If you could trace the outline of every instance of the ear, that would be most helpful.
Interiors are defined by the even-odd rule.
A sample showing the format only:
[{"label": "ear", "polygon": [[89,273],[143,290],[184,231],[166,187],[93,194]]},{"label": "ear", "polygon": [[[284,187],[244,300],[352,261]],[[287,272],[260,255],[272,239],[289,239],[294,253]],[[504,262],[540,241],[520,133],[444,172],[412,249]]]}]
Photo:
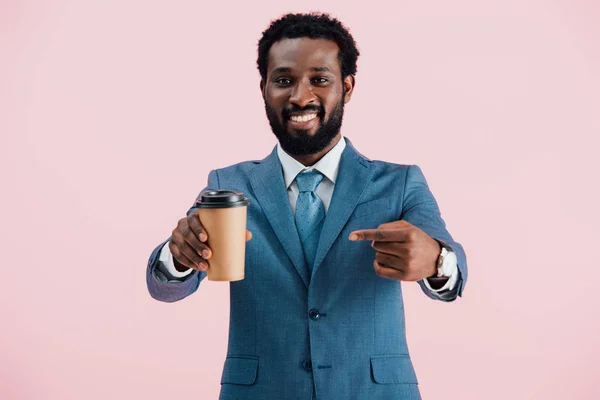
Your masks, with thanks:
[{"label": "ear", "polygon": [[260,86],[261,94],[264,100],[265,96],[264,90],[265,88],[264,82],[261,78],[260,82]]},{"label": "ear", "polygon": [[349,75],[344,78],[344,79],[343,83],[345,91],[344,103],[348,103],[350,101],[355,85],[355,78],[353,75]]}]

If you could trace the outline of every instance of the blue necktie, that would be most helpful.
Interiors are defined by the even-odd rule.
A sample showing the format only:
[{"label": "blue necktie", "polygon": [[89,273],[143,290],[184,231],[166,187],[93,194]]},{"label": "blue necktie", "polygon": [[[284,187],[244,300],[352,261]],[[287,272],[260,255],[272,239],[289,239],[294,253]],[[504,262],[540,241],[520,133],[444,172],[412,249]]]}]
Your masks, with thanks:
[{"label": "blue necktie", "polygon": [[295,220],[300,239],[302,244],[305,257],[309,270],[311,273],[319,240],[325,217],[324,205],[315,192],[317,187],[324,177],[320,172],[313,170],[314,171],[298,174],[296,177],[296,182],[300,193],[299,193],[296,205]]}]

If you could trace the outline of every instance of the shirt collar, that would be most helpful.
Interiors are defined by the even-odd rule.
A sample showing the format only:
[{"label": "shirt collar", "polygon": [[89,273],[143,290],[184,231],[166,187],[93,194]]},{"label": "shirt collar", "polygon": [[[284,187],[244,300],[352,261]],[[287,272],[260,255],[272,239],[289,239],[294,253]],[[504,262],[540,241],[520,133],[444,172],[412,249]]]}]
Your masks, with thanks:
[{"label": "shirt collar", "polygon": [[313,166],[307,167],[302,164],[292,157],[282,149],[280,143],[277,144],[277,153],[283,169],[284,179],[286,185],[286,189],[288,189],[299,173],[309,171],[316,169],[332,182],[335,184],[339,169],[339,165],[342,153],[346,145],[344,137],[342,136],[336,145],[317,162]]}]

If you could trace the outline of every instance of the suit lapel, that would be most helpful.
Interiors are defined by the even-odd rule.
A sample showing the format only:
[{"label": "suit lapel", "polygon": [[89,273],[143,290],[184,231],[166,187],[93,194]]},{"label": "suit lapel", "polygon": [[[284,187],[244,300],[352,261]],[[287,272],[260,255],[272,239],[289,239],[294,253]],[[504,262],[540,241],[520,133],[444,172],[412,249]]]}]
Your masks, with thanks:
[{"label": "suit lapel", "polygon": [[253,169],[249,177],[257,199],[260,204],[262,209],[280,242],[287,253],[306,286],[308,288],[310,278],[308,268],[306,264],[301,243],[296,227],[291,210],[283,176],[282,167],[277,155],[276,146],[272,153]]},{"label": "suit lapel", "polygon": [[365,157],[358,153],[352,145],[349,139],[346,139],[347,144],[342,154],[338,173],[331,202],[326,217],[321,235],[312,271],[313,277],[334,242],[355,208],[361,195],[365,189],[371,178],[372,174],[371,164]]}]

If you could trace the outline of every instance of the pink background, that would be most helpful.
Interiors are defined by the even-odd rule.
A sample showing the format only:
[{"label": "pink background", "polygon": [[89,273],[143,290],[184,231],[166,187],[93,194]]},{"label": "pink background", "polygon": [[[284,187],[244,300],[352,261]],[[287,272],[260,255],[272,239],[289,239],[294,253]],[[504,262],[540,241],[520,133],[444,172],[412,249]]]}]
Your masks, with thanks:
[{"label": "pink background", "polygon": [[430,301],[414,283],[405,285],[408,340],[424,399],[598,399],[600,257],[597,250],[600,237],[598,158],[600,127],[600,7],[598,1],[367,1],[359,5],[328,1],[283,2],[273,1],[221,2],[168,1],[5,1],[0,2],[0,142],[2,268],[0,283],[0,399],[216,399],[226,348],[228,321],[228,285],[205,281],[198,292],[182,302],[167,305],[150,299],[143,276],[150,251],[168,236],[206,182],[208,170],[267,155],[276,143],[265,118],[255,61],[257,40],[269,21],[288,11],[329,10],[351,28],[361,50],[355,95],[347,108],[343,131],[368,158],[421,165],[450,230],[467,251],[471,276],[462,299],[452,304]]}]

